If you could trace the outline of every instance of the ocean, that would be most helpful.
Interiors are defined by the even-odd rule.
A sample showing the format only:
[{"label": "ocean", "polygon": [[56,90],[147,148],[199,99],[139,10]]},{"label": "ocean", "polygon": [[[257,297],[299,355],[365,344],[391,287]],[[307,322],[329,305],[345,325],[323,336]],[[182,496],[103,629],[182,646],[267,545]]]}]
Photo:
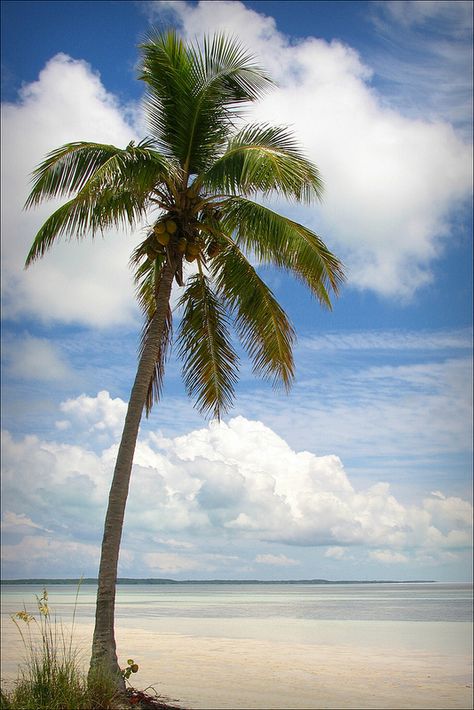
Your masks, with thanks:
[{"label": "ocean", "polygon": [[[432,622],[468,622],[473,620],[472,585],[436,583],[304,584],[270,584],[260,583],[254,584],[227,583],[121,584],[117,587],[116,618],[209,618],[294,619],[317,620]],[[77,585],[66,584],[46,586],[51,604],[59,615],[70,615],[77,599],[77,617],[93,619],[96,590],[96,585]],[[25,605],[29,608],[34,605],[34,595],[42,592],[42,586],[4,583],[1,588],[2,600],[2,614],[9,614]]]},{"label": "ocean", "polygon": [[[190,708],[431,707],[469,707],[472,695],[471,671],[472,649],[472,585],[435,583],[305,584],[243,584],[229,583],[120,584],[117,589],[116,622],[119,654],[136,659],[143,669],[143,681],[153,683],[156,675],[164,679],[164,694],[185,701]],[[13,642],[14,630],[9,616],[20,609],[35,610],[34,595],[43,592],[40,586],[2,584],[2,640],[6,673],[10,677],[19,647]],[[76,605],[76,629],[85,641],[86,655],[93,623],[96,585],[81,586]],[[51,609],[66,623],[71,620],[76,601],[77,585],[47,586]]]}]

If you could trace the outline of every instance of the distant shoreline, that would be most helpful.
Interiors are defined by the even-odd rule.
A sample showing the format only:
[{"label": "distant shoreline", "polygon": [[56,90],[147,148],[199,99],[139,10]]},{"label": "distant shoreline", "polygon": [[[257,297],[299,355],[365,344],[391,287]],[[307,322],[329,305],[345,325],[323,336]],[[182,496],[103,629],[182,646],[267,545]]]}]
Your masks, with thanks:
[{"label": "distant shoreline", "polygon": [[[117,585],[136,585],[140,584],[159,585],[175,585],[182,584],[193,585],[204,584],[223,585],[228,584],[251,585],[259,584],[272,585],[280,584],[292,585],[296,584],[329,585],[389,584],[428,583],[436,583],[437,580],[422,580],[418,579],[412,580],[339,580],[312,579],[290,580],[239,580],[233,579],[225,580],[221,579],[201,580],[179,580],[155,578],[118,578]],[[97,578],[80,578],[60,579],[35,578],[31,579],[0,579],[0,585],[10,585],[14,584],[23,585],[69,585],[73,584],[92,585],[97,585]]]}]

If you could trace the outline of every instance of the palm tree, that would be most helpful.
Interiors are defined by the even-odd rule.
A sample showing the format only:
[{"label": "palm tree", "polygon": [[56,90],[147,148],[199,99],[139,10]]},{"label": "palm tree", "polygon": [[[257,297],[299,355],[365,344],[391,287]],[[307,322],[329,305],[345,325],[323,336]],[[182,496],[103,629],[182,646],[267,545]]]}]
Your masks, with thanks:
[{"label": "palm tree", "polygon": [[[138,298],[145,317],[136,376],[131,393],[108,502],[100,565],[91,669],[105,668],[121,682],[114,638],[114,608],[119,550],[133,458],[143,409],[147,414],[160,395],[166,357],[172,338],[171,290],[174,281],[183,287],[179,303],[183,309],[176,342],[186,388],[202,413],[219,418],[232,404],[239,360],[229,331],[231,320],[257,374],[289,388],[295,375],[292,351],[295,334],[292,325],[253,265],[252,260],[282,268],[302,280],[322,305],[331,308],[330,292],[337,294],[343,275],[341,264],[316,234],[304,226],[256,202],[255,197],[276,194],[306,204],[321,197],[322,184],[316,167],[305,158],[288,128],[257,124],[243,125],[239,108],[259,98],[272,83],[237,41],[219,34],[198,45],[185,44],[174,31],[149,36],[140,48],[142,53],[141,78],[146,84],[145,106],[151,138],[125,148],[80,141],[53,150],[33,172],[33,186],[25,207],[32,207],[47,199],[65,196],[71,198],[51,215],[38,232],[27,258],[27,266],[43,255],[61,236],[82,238],[113,227],[134,226],[152,217],[145,237],[132,254]],[[183,265],[194,262],[190,275],[183,275]]]}]

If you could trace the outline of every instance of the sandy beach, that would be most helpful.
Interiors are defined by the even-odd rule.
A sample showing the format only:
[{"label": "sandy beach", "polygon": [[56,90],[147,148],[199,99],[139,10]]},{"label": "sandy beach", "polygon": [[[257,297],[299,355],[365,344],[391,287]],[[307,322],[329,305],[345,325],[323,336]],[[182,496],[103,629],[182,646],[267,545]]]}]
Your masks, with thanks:
[{"label": "sandy beach", "polygon": [[[207,636],[194,628],[190,634],[134,627],[129,618],[118,624],[117,637],[118,651],[121,658],[133,657],[140,666],[140,672],[133,678],[135,686],[142,689],[152,684],[160,694],[192,710],[241,709],[269,710],[273,709],[366,708],[419,708],[429,709],[468,708],[472,706],[472,681],[469,653],[456,653],[449,646],[449,638],[444,653],[403,646],[389,649],[383,639],[366,644],[336,643],[320,642],[291,642],[280,640],[277,631],[271,639],[244,638],[245,628],[238,633],[206,623],[211,632]],[[4,623],[2,638],[2,679],[11,680],[16,676],[16,665],[22,653],[17,630],[8,618]],[[86,663],[92,628],[90,622],[78,622],[75,631],[77,646],[83,649]],[[169,620],[164,626],[169,629],[177,620]],[[221,633],[229,633],[235,637],[225,637]]]}]

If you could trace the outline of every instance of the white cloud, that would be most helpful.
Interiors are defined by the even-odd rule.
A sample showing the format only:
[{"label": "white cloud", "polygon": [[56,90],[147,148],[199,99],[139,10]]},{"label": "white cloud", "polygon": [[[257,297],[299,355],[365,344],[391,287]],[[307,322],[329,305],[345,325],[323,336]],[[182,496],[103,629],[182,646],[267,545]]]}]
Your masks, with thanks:
[{"label": "white cloud", "polygon": [[165,545],[168,547],[179,549],[187,549],[189,550],[195,547],[194,543],[182,540],[178,540],[171,538],[162,538],[156,537],[155,541],[160,544]]},{"label": "white cloud", "polygon": [[297,346],[307,350],[361,350],[365,351],[384,350],[406,351],[415,350],[421,351],[462,349],[471,350],[473,341],[471,329],[455,331],[421,332],[407,331],[366,331],[333,333],[325,333],[324,335],[306,336],[299,339]]},{"label": "white cloud", "polygon": [[325,557],[332,558],[338,560],[342,559],[346,556],[347,550],[343,548],[338,546],[333,546],[335,547],[330,547],[326,550],[325,555]]},{"label": "white cloud", "polygon": [[55,345],[51,342],[45,339],[33,337],[28,335],[5,343],[3,350],[6,363],[6,373],[13,377],[28,380],[59,381],[69,379],[73,376],[73,372]]},{"label": "white cloud", "polygon": [[38,209],[24,212],[22,208],[29,191],[29,177],[33,169],[49,151],[69,141],[88,140],[115,144],[123,147],[137,137],[133,127],[126,122],[127,112],[103,86],[99,77],[86,62],[75,60],[60,53],[48,62],[36,81],[21,88],[18,103],[2,103],[2,240],[4,315],[16,319],[27,313],[43,321],[55,320],[105,326],[130,321],[134,310],[132,278],[128,268],[128,259],[133,246],[132,237],[123,233],[108,233],[106,238],[67,243],[60,240],[44,258],[24,272],[23,265],[37,229],[60,203],[50,202]]},{"label": "white cloud", "polygon": [[268,554],[261,554],[256,556],[255,560],[258,564],[262,564],[274,566],[291,566],[301,564],[297,561],[282,554],[278,555]]},{"label": "white cloud", "polygon": [[386,564],[399,564],[408,562],[408,557],[401,553],[395,552],[388,550],[374,550],[369,553],[369,557],[379,562]]},{"label": "white cloud", "polygon": [[219,554],[199,554],[192,557],[176,553],[171,553],[167,552],[159,553],[152,552],[143,554],[143,560],[152,572],[167,573],[179,573],[198,570],[207,571],[214,571],[218,565],[234,563],[239,559],[235,556],[231,556]]},{"label": "white cloud", "polygon": [[459,0],[453,2],[440,0],[428,1],[397,0],[372,3],[371,16],[376,32],[374,37],[382,39],[370,57],[378,76],[385,81],[385,95],[408,115],[422,115],[430,119],[445,118],[467,136],[472,136],[472,32],[473,24],[472,3]]},{"label": "white cloud", "polygon": [[151,552],[143,554],[143,559],[148,568],[153,571],[175,573],[199,569],[200,565],[199,561],[195,559],[174,553],[157,553]]},{"label": "white cloud", "polygon": [[65,431],[71,427],[71,422],[67,420],[57,420],[55,423],[56,428],[61,431]]},{"label": "white cloud", "polygon": [[[172,572],[224,569],[229,571],[241,566],[239,556],[229,555],[229,544],[251,549],[258,542],[296,546],[302,549],[330,547],[325,556],[341,560],[344,549],[359,547],[376,552],[371,558],[385,562],[387,549],[395,562],[415,552],[433,559],[471,546],[472,508],[468,501],[452,496],[428,498],[418,505],[404,505],[393,496],[387,483],[378,483],[362,491],[354,488],[337,456],[317,456],[307,451],[293,451],[284,440],[260,422],[238,417],[166,441],[150,434],[138,444],[127,511],[124,549],[139,548],[148,569]],[[3,491],[8,510],[17,516],[53,530],[55,544],[63,539],[98,545],[117,445],[95,454],[77,446],[42,441],[32,436],[16,441],[6,432],[3,447]],[[259,564],[292,565],[292,558],[271,552],[255,558]],[[15,547],[20,557],[27,548]],[[114,404],[101,395],[101,403]]]},{"label": "white cloud", "polygon": [[302,144],[319,167],[326,183],[324,204],[318,208],[285,210],[314,227],[343,258],[348,267],[350,285],[370,289],[385,296],[408,298],[431,279],[430,265],[453,236],[449,222],[452,211],[459,212],[460,202],[469,198],[471,187],[471,150],[446,122],[409,118],[388,107],[371,86],[372,69],[364,64],[353,49],[337,41],[327,42],[311,37],[295,42],[277,31],[274,20],[247,8],[240,2],[202,2],[192,6],[182,1],[154,4],[156,12],[173,9],[187,38],[221,29],[236,34],[252,49],[278,83],[278,87],[257,105],[251,115],[259,120],[292,125]]},{"label": "white cloud", "polygon": [[3,517],[1,527],[4,532],[16,532],[18,533],[33,529],[44,530],[41,526],[33,522],[30,518],[23,514],[16,515],[16,513],[9,511],[5,511],[2,517]]},{"label": "white cloud", "polygon": [[22,576],[41,577],[49,575],[59,577],[63,576],[74,577],[79,577],[84,569],[87,577],[98,565],[100,550],[98,546],[80,542],[61,539],[55,539],[50,536],[30,536],[26,535],[17,544],[3,544],[2,549],[2,561],[6,570],[15,569],[17,564],[21,563]]},{"label": "white cloud", "polygon": [[241,394],[236,404],[236,411],[260,420],[286,437],[297,448],[308,447],[325,451],[337,450],[342,457],[360,456],[364,458],[382,456],[399,460],[403,457],[438,457],[442,455],[465,453],[472,451],[472,360],[464,357],[402,365],[383,365],[371,367],[364,363],[355,364],[353,351],[348,350],[349,359],[340,359],[337,369],[333,366],[320,369],[311,347],[305,352],[301,349],[299,353],[298,380],[290,396],[272,393],[272,407],[268,408],[268,393],[263,389],[254,389],[251,395]]},{"label": "white cloud", "polygon": [[[126,413],[127,405],[124,401],[119,398],[112,399],[108,391],[100,391],[95,398],[83,394],[78,397],[61,402],[60,410],[77,424],[78,423],[83,427],[87,427],[88,433],[109,431],[113,436],[118,436],[121,432]],[[68,419],[57,423],[58,427],[63,429],[68,428]]]}]

